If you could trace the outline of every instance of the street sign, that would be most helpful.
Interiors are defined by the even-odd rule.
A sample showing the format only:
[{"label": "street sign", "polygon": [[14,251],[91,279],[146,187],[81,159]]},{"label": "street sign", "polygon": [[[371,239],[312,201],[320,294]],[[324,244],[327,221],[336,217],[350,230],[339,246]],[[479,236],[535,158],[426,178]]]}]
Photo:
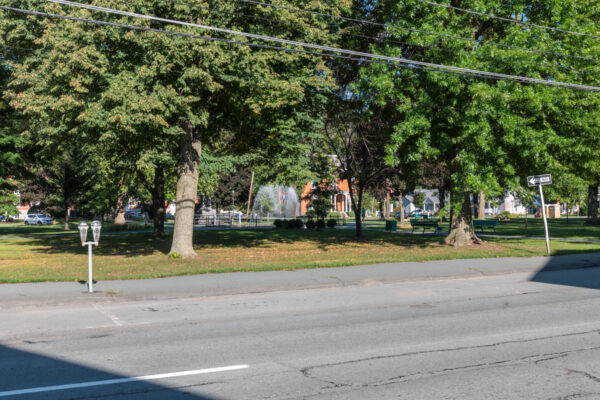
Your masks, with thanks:
[{"label": "street sign", "polygon": [[540,194],[541,208],[545,230],[545,234],[547,254],[550,255],[549,236],[547,222],[546,211],[546,207],[544,203],[544,199],[542,186],[552,184],[551,174],[542,174],[544,175],[528,176],[527,179],[527,183],[529,187],[538,186]]},{"label": "street sign", "polygon": [[529,187],[532,187],[540,185],[548,185],[552,184],[551,174],[544,174],[542,175],[532,176],[528,176],[527,179],[527,183]]}]

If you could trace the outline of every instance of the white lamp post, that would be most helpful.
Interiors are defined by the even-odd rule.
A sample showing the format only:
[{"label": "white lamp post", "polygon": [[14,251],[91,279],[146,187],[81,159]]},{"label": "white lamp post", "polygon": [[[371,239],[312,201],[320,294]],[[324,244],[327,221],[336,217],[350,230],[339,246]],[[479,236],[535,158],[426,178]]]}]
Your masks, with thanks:
[{"label": "white lamp post", "polygon": [[91,224],[92,232],[94,241],[91,242],[87,241],[87,234],[89,229],[89,225],[83,221],[79,223],[78,228],[80,232],[80,236],[82,244],[82,246],[88,245],[88,292],[93,293],[92,254],[92,245],[97,246],[99,242],[102,225],[100,221],[94,220]]}]

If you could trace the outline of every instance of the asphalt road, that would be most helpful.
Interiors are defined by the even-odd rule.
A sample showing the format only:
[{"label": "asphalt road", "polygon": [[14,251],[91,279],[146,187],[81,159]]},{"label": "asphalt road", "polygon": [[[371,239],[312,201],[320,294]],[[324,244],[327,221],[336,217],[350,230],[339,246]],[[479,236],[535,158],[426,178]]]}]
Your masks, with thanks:
[{"label": "asphalt road", "polygon": [[0,397],[14,399],[254,399],[600,399],[600,254],[582,256],[526,259],[503,259],[399,264],[300,271],[212,275],[145,281],[99,282],[95,294],[84,294],[84,287],[76,283],[0,285]]}]

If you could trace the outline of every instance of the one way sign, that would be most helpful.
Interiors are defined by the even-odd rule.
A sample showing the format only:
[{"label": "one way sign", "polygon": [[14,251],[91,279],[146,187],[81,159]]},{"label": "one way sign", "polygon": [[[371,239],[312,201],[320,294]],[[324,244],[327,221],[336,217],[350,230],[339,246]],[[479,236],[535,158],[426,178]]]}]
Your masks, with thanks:
[{"label": "one way sign", "polygon": [[551,174],[543,174],[545,175],[529,176],[527,178],[527,182],[529,187],[532,187],[540,185],[548,185],[552,184]]}]

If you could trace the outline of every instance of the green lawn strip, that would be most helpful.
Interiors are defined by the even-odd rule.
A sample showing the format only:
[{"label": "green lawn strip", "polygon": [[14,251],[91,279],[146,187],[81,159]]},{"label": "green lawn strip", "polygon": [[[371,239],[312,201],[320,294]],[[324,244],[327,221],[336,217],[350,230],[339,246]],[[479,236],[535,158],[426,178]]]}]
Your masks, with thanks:
[{"label": "green lawn strip", "polygon": [[[444,236],[422,235],[400,235],[377,231],[364,231],[364,238],[357,240],[352,230],[216,230],[195,232],[195,246],[200,258],[193,260],[170,259],[166,255],[170,249],[171,235],[156,239],[152,234],[106,236],[101,239],[100,246],[94,248],[94,277],[99,280],[152,278],[183,275],[241,271],[287,270],[410,261],[417,262],[448,259],[503,257],[524,257],[545,255],[544,241],[491,238],[487,241],[488,245],[455,249],[442,244]],[[81,246],[77,237],[47,237],[0,241],[0,282],[74,281],[87,279],[87,249]],[[550,245],[554,255],[600,251],[599,244],[555,241]]]}]

